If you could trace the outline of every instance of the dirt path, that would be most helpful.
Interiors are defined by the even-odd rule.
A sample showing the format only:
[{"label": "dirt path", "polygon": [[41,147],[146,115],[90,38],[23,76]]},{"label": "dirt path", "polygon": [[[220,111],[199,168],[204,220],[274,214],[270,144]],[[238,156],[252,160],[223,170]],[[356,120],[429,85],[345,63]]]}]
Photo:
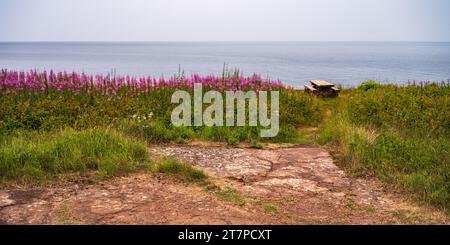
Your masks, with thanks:
[{"label": "dirt path", "polygon": [[118,177],[111,180],[92,185],[54,187],[43,189],[21,190],[4,190],[0,192],[0,219],[2,223],[25,224],[236,224],[278,223],[276,219],[269,215],[261,215],[251,208],[240,207],[227,202],[218,200],[215,196],[207,192],[201,187],[194,184],[183,184],[165,176],[152,174],[135,174],[125,177]]},{"label": "dirt path", "polygon": [[0,223],[51,224],[233,224],[267,224],[350,223],[354,224],[409,223],[449,223],[449,219],[442,213],[418,206],[386,192],[374,181],[350,178],[334,164],[329,154],[320,147],[302,146],[287,148],[261,150],[242,148],[187,146],[151,147],[152,155],[169,156],[174,157],[202,168],[215,178],[215,182],[222,187],[235,189],[245,197],[245,205],[239,206],[232,202],[222,200],[203,186],[182,183],[164,175],[156,174],[136,174],[120,177],[94,184],[76,184],[33,189],[22,189],[16,188],[0,190]]},{"label": "dirt path", "polygon": [[177,158],[188,162],[204,169],[210,174],[231,180],[228,183],[249,197],[271,206],[290,223],[332,223],[373,224],[388,223],[392,224],[405,223],[449,223],[449,219],[443,214],[413,204],[387,192],[375,181],[348,177],[342,170],[335,165],[329,153],[319,146],[300,146],[285,148],[261,150],[245,148],[178,146],[166,146],[152,149],[153,153]]}]

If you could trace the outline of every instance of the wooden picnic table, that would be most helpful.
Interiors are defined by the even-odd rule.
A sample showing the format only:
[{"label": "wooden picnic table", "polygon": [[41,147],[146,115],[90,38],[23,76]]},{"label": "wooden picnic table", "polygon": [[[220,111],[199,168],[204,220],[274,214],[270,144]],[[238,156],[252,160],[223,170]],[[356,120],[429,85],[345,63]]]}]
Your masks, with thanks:
[{"label": "wooden picnic table", "polygon": [[327,81],[323,80],[311,80],[310,82],[312,86],[306,85],[305,86],[305,92],[310,94],[317,95],[324,97],[337,97],[340,91],[335,85]]},{"label": "wooden picnic table", "polygon": [[330,87],[334,87],[335,85],[324,80],[311,80],[310,83],[316,88],[321,88],[319,87],[325,88]]}]

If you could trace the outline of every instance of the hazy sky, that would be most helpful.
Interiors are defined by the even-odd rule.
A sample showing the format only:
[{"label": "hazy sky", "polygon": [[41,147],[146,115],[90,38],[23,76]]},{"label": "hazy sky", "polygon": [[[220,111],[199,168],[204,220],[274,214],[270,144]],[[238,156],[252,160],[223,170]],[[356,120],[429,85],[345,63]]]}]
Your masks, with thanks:
[{"label": "hazy sky", "polygon": [[450,0],[0,0],[0,41],[450,41]]}]

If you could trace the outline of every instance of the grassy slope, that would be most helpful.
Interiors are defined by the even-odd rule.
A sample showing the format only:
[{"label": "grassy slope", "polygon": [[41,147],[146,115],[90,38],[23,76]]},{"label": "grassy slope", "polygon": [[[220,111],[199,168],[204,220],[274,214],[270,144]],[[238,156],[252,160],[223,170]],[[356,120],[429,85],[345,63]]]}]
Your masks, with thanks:
[{"label": "grassy slope", "polygon": [[446,210],[450,210],[450,130],[449,126],[450,116],[450,87],[439,87],[435,86],[415,87],[378,86],[368,89],[363,86],[361,88],[348,91],[339,99],[337,111],[325,124],[321,131],[319,141],[333,145],[338,152],[340,162],[349,168],[362,174],[373,173],[382,180],[395,185],[411,193],[421,200]]},{"label": "grassy slope", "polygon": [[120,172],[132,171],[144,166],[148,161],[146,145],[128,138],[114,130],[108,129],[93,129],[77,131],[70,129],[66,129],[55,132],[46,132],[20,131],[8,136],[2,136],[0,143],[0,176],[3,180],[16,179],[20,178],[30,180],[41,180],[51,178],[61,174],[73,172],[83,172],[91,170],[97,171],[100,176],[110,176]]}]

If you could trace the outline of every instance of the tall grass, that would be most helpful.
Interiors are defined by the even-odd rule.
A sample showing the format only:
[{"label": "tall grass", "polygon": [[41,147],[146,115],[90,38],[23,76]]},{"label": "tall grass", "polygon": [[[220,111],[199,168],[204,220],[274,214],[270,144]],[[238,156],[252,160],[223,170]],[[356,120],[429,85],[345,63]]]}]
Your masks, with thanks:
[{"label": "tall grass", "polygon": [[45,178],[51,178],[61,174],[73,172],[84,172],[90,170],[94,170],[101,176],[110,176],[120,172],[124,172],[136,170],[146,165],[148,158],[145,144],[130,139],[126,137],[114,130],[108,129],[93,129],[77,131],[70,129],[66,129],[56,132],[33,132],[25,131],[17,132],[12,135],[2,136],[0,143],[0,178],[4,180],[23,178],[33,180],[41,180]]},{"label": "tall grass", "polygon": [[372,172],[384,181],[394,184],[418,197],[422,200],[443,209],[450,210],[450,87],[433,85],[400,87],[389,85],[378,85],[369,87],[365,86],[351,91],[349,97],[341,98],[344,102],[338,113],[325,123],[320,136],[320,142],[335,145],[340,153],[341,162],[352,169]]}]

